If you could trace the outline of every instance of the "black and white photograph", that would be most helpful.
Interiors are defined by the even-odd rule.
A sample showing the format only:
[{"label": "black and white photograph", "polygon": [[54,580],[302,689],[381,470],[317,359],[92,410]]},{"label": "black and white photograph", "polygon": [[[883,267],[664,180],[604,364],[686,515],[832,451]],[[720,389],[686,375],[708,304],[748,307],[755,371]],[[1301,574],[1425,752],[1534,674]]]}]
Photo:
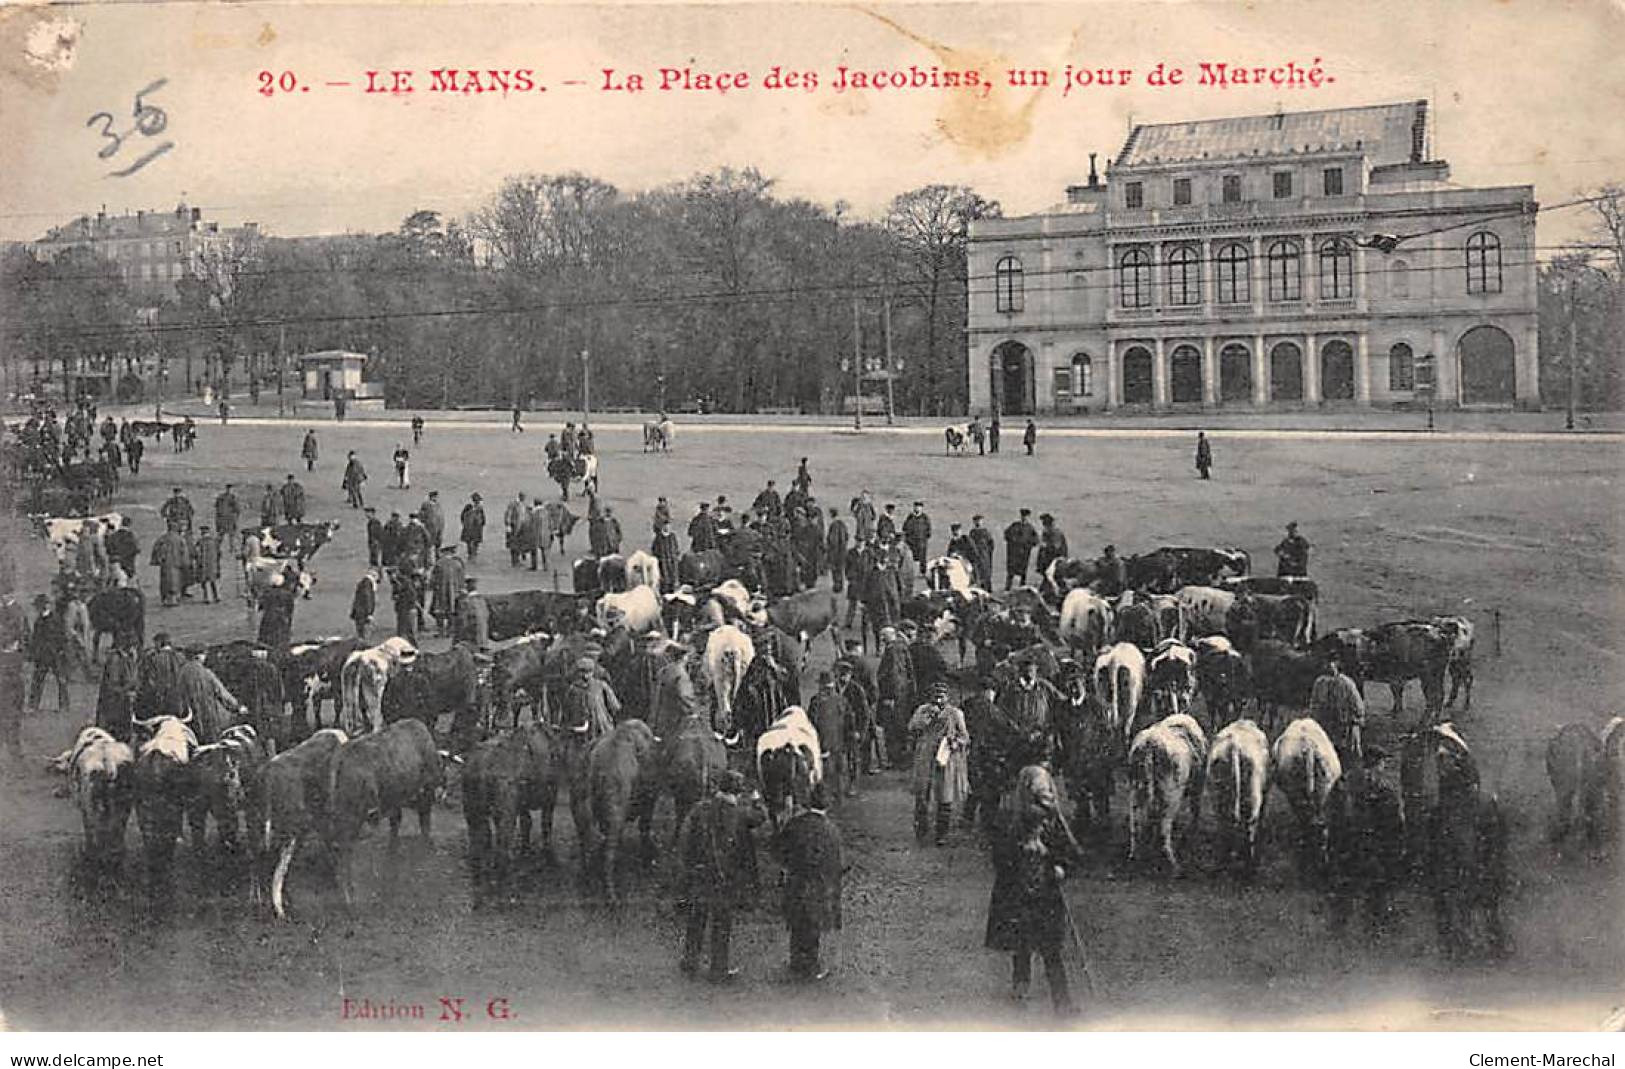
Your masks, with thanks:
[{"label": "black and white photograph", "polygon": [[[474,1034],[553,1032],[1478,1032],[1471,1066],[1614,1066],[1625,1012],[1625,10],[1610,0],[978,3],[84,2],[0,6],[0,1046],[16,1065],[163,1065],[146,1046],[74,1043],[75,1034],[263,1032]],[[1249,1061],[1342,1064],[1351,1056],[1276,1035]],[[292,1051],[204,1041],[188,1052],[285,1064]],[[705,1055],[779,1063],[767,1036]],[[407,1045],[391,1064],[443,1062],[455,1049]]]}]

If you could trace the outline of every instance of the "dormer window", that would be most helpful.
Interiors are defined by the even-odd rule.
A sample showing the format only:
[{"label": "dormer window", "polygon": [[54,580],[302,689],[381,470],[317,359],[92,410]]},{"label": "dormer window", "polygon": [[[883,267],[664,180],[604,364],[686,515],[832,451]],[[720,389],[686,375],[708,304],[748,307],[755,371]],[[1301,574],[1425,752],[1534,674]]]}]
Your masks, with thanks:
[{"label": "dormer window", "polygon": [[1125,207],[1129,209],[1138,209],[1143,208],[1144,200],[1143,182],[1130,182],[1125,184],[1124,194],[1125,200]]},{"label": "dormer window", "polygon": [[1323,176],[1323,189],[1324,195],[1330,197],[1343,195],[1344,191],[1343,176],[1343,170],[1340,166],[1324,169]]},{"label": "dormer window", "polygon": [[1225,175],[1222,179],[1222,199],[1224,203],[1238,203],[1242,200],[1241,175]]},{"label": "dormer window", "polygon": [[1273,194],[1275,199],[1287,199],[1293,195],[1293,174],[1289,171],[1283,171],[1273,173]]},{"label": "dormer window", "polygon": [[1190,205],[1192,201],[1192,180],[1188,178],[1175,178],[1173,184],[1173,202],[1176,206],[1183,205]]}]

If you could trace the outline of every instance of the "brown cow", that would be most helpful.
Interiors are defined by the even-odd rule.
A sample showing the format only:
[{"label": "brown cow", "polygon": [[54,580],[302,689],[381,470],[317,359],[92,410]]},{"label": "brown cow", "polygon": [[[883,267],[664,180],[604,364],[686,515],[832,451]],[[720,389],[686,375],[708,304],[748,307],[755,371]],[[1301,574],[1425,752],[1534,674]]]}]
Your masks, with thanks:
[{"label": "brown cow", "polygon": [[584,860],[583,874],[591,881],[596,876],[611,904],[620,902],[619,884],[615,872],[623,826],[631,816],[637,819],[645,858],[654,857],[651,825],[654,805],[659,787],[655,735],[644,721],[628,718],[595,743],[586,758],[585,785],[593,835],[593,850]]},{"label": "brown cow", "polygon": [[286,918],[285,889],[288,872],[301,839],[329,835],[331,775],[333,758],[348,739],[343,731],[331,728],[319,730],[295,747],[274,757],[265,767],[260,778],[261,810],[264,822],[258,838],[260,859],[252,886],[255,902],[259,902],[265,865],[273,855],[278,858],[270,882],[270,896],[277,918]]},{"label": "brown cow", "polygon": [[353,852],[365,826],[375,824],[382,815],[389,819],[391,849],[398,840],[403,807],[411,806],[417,810],[421,838],[429,839],[432,807],[443,782],[441,759],[429,729],[420,719],[404,719],[344,744],[333,759],[331,837],[338,859],[339,881],[346,905],[354,905]]},{"label": "brown cow", "polygon": [[1561,843],[1575,823],[1579,823],[1588,842],[1595,844],[1600,838],[1603,828],[1607,773],[1602,742],[1587,724],[1568,724],[1561,728],[1548,745],[1546,752],[1546,769],[1556,797],[1556,813],[1552,833],[1553,843]]}]

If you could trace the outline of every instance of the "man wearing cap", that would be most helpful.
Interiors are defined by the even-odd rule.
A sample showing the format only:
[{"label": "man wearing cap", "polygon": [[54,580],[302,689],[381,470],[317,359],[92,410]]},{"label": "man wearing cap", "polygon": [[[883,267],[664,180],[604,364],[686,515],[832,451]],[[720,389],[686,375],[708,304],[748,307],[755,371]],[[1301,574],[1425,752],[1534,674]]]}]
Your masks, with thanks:
[{"label": "man wearing cap", "polygon": [[825,781],[830,784],[830,799],[836,799],[843,791],[849,797],[857,795],[855,769],[848,766],[845,733],[851,713],[836,685],[834,674],[827,670],[821,670],[818,677],[818,689],[808,702],[806,711],[816,731],[821,747]]},{"label": "man wearing cap", "polygon": [[938,846],[945,844],[951,824],[953,807],[964,802],[969,792],[967,761],[970,739],[962,710],[948,702],[948,685],[939,682],[933,688],[930,701],[917,707],[908,723],[908,731],[916,739],[913,766],[914,819],[916,839],[923,842],[931,831],[931,808],[935,802],[935,841]]},{"label": "man wearing cap", "polygon": [[191,551],[176,526],[172,523],[167,531],[154,542],[149,560],[150,565],[158,567],[161,604],[166,607],[173,607],[183,591]]},{"label": "man wearing cap", "polygon": [[847,574],[846,570],[849,545],[849,536],[847,527],[836,508],[832,507],[828,510],[828,521],[825,529],[824,542],[824,559],[831,574],[833,590],[837,594],[842,593],[846,586]]},{"label": "man wearing cap", "polygon": [[903,538],[916,562],[919,576],[925,575],[931,529],[931,523],[922,501],[914,501],[910,515],[904,519],[902,531]]},{"label": "man wearing cap", "polygon": [[505,544],[509,551],[511,566],[519,567],[524,554],[522,533],[529,516],[529,509],[524,491],[519,491],[514,499],[505,506],[503,516]]},{"label": "man wearing cap", "polygon": [[885,506],[882,514],[878,517],[875,527],[875,538],[884,544],[895,540],[898,536],[898,525],[895,514],[896,504],[888,502]]},{"label": "man wearing cap", "polygon": [[575,664],[570,683],[564,699],[565,725],[572,728],[586,723],[588,741],[592,741],[612,731],[621,714],[622,705],[610,685],[600,676],[597,663],[592,657],[581,657]]},{"label": "man wearing cap", "polygon": [[180,487],[174,487],[170,498],[166,499],[160,509],[160,515],[167,525],[189,535],[193,526],[194,512],[192,504],[182,492]]},{"label": "man wearing cap", "polygon": [[106,540],[107,552],[111,561],[122,569],[127,577],[133,582],[136,574],[136,563],[139,556],[140,547],[133,531],[131,518],[125,517],[119,528],[109,534]]},{"label": "man wearing cap", "polygon": [[283,512],[288,523],[296,524],[304,521],[306,498],[304,489],[292,473],[289,473],[281,489]]},{"label": "man wearing cap", "polygon": [[201,596],[205,602],[219,603],[218,582],[221,572],[221,558],[219,540],[211,532],[208,525],[202,525],[192,553],[193,579],[200,587]]},{"label": "man wearing cap", "polygon": [[842,657],[834,665],[835,688],[845,708],[846,718],[841,732],[845,748],[844,758],[849,785],[847,789],[849,795],[856,795],[861,773],[875,773],[880,768],[870,696],[857,676],[853,657]]},{"label": "man wearing cap", "polygon": [[1362,736],[1366,710],[1358,688],[1352,679],[1342,672],[1342,655],[1334,650],[1327,658],[1327,669],[1313,683],[1308,710],[1309,716],[1321,725],[1333,742],[1345,768],[1360,764],[1362,751]]},{"label": "man wearing cap", "polygon": [[190,656],[181,666],[177,680],[181,700],[180,716],[192,718],[190,725],[200,744],[207,745],[219,741],[221,732],[248,714],[248,708],[234,696],[204,662],[205,648],[197,645],[190,652]]},{"label": "man wearing cap", "polygon": [[226,484],[225,489],[215,498],[214,507],[215,528],[217,540],[236,537],[239,528],[241,509],[232,484]]},{"label": "man wearing cap", "polygon": [[419,510],[418,515],[428,536],[427,544],[431,547],[438,547],[443,544],[444,526],[444,514],[438,496],[438,490],[431,490]]},{"label": "man wearing cap", "polygon": [[467,576],[463,581],[465,590],[457,606],[457,622],[455,632],[455,641],[473,645],[478,650],[489,650],[491,643],[489,629],[489,607],[483,595],[478,589],[477,577]]},{"label": "man wearing cap", "polygon": [[1298,526],[1296,522],[1289,522],[1286,526],[1286,536],[1277,545],[1274,550],[1278,563],[1277,577],[1307,577],[1310,545],[1305,538],[1298,534]]},{"label": "man wearing cap", "polygon": [[379,565],[385,569],[394,568],[399,563],[406,536],[406,525],[398,511],[392,511],[389,520],[383,524],[378,542],[379,550]]},{"label": "man wearing cap", "polygon": [[946,550],[947,555],[958,557],[968,565],[974,576],[975,562],[975,549],[963,531],[962,523],[955,522],[950,524],[949,538]]},{"label": "man wearing cap", "polygon": [[341,487],[345,490],[350,508],[365,508],[363,485],[367,478],[366,471],[354,450],[348,452],[346,466],[341,481]]},{"label": "man wearing cap", "polygon": [[651,524],[651,530],[663,523],[669,526],[673,521],[672,511],[666,496],[660,495],[657,499],[652,515]]},{"label": "man wearing cap", "polygon": [[709,501],[701,501],[698,506],[698,512],[691,520],[688,527],[691,551],[695,553],[705,552],[717,548],[717,530],[715,520],[711,512],[711,505]]},{"label": "man wearing cap", "polygon": [[307,472],[313,471],[319,452],[317,438],[313,429],[308,429],[304,437],[301,448],[301,456],[307,464]]},{"label": "man wearing cap", "polygon": [[483,533],[486,523],[486,517],[483,507],[481,494],[477,491],[472,493],[469,502],[465,504],[460,513],[460,539],[467,548],[468,560],[471,564],[477,560],[478,551],[483,539]]},{"label": "man wearing cap", "polygon": [[709,979],[713,982],[728,982],[740,972],[730,964],[730,945],[734,911],[754,898],[758,890],[756,848],[752,830],[763,821],[761,809],[746,798],[748,788],[744,777],[737,771],[727,770],[720,772],[713,796],[691,808],[679,832],[678,852],[681,865],[678,911],[685,919],[685,934],[680,969],[685,975],[696,976],[709,928]]},{"label": "man wearing cap", "polygon": [[[29,630],[27,645],[28,659],[33,666],[28,698],[28,708],[36,713],[40,707],[46,676],[53,676],[56,681],[58,712],[67,712],[70,707],[67,685],[67,677],[69,670],[69,641],[64,615],[46,594],[38,594],[34,600],[36,615]],[[5,699],[8,703],[16,700],[15,695],[6,695]]]},{"label": "man wearing cap", "polygon": [[281,524],[283,517],[283,499],[281,494],[274,484],[266,482],[260,505],[260,523],[262,527],[273,527]]},{"label": "man wearing cap", "polygon": [[1055,517],[1047,512],[1040,516],[1041,531],[1035,567],[1040,575],[1044,574],[1052,561],[1069,556],[1069,550],[1066,537],[1056,524]]},{"label": "man wearing cap", "polygon": [[908,719],[917,702],[910,646],[907,641],[895,628],[888,626],[879,630],[880,655],[877,678],[878,689],[877,720],[885,741],[888,767],[904,767],[909,750]]},{"label": "man wearing cap", "polygon": [[364,641],[368,639],[370,629],[377,607],[378,572],[373,568],[369,568],[358,581],[355,588],[349,614],[355,626],[357,638]]},{"label": "man wearing cap", "polygon": [[823,980],[829,973],[820,960],[821,933],[842,927],[843,844],[839,830],[828,814],[828,793],[825,782],[813,786],[808,807],[795,814],[778,834],[777,849],[785,870],[783,910],[789,934],[789,973],[794,979],[809,981]]},{"label": "man wearing cap", "polygon": [[972,525],[967,537],[975,552],[971,560],[975,574],[975,585],[984,590],[991,590],[994,549],[994,543],[992,533],[982,526],[984,517],[980,513],[972,517]]},{"label": "man wearing cap", "polygon": [[399,545],[398,561],[404,567],[409,564],[413,571],[427,570],[431,564],[431,555],[439,543],[431,541],[430,533],[419,514],[413,514],[406,523]]},{"label": "man wearing cap", "polygon": [[[410,451],[405,448],[403,444],[398,443],[397,448],[392,455],[392,459],[397,475],[397,489],[405,489],[410,487]],[[414,445],[418,439],[418,432],[414,428]]]},{"label": "man wearing cap", "polygon": [[764,489],[757,494],[752,503],[752,510],[758,514],[769,518],[776,517],[782,512],[783,504],[774,480],[768,479]]},{"label": "man wearing cap", "polygon": [[421,621],[421,602],[414,571],[404,565],[391,575],[391,596],[395,614],[395,634],[416,645]]},{"label": "man wearing cap", "polygon": [[436,633],[443,636],[450,631],[457,600],[463,592],[466,569],[462,560],[452,546],[442,546],[431,575],[431,602],[429,611],[436,621]]},{"label": "man wearing cap", "polygon": [[1128,589],[1127,562],[1117,554],[1115,545],[1104,546],[1103,555],[1095,561],[1098,574],[1097,587],[1098,592],[1107,597],[1117,597]]},{"label": "man wearing cap", "polygon": [[131,718],[136,715],[136,696],[140,686],[139,656],[124,633],[116,633],[112,648],[103,666],[96,703],[96,724],[121,742],[129,742],[132,734]]},{"label": "man wearing cap", "polygon": [[671,530],[670,519],[656,519],[654,527],[654,537],[649,551],[657,560],[660,570],[660,593],[669,594],[676,590],[679,574],[682,553],[679,540]]},{"label": "man wearing cap", "polygon": [[1010,590],[1014,586],[1025,586],[1027,571],[1032,552],[1039,544],[1039,534],[1030,522],[1031,512],[1030,508],[1020,508],[1018,519],[1007,526],[1004,532],[1007,577],[1005,589]]},{"label": "man wearing cap", "polygon": [[184,656],[173,647],[170,635],[166,632],[158,632],[153,636],[152,647],[141,659],[138,675],[139,682],[136,699],[136,712],[139,717],[148,718],[157,715],[178,715],[181,702],[179,683],[180,672],[185,662]]}]

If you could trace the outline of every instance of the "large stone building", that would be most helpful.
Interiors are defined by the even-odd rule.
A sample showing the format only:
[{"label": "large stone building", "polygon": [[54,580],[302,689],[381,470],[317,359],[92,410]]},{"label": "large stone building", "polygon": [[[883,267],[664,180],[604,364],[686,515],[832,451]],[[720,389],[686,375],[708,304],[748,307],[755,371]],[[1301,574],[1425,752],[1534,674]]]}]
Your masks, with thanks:
[{"label": "large stone building", "polygon": [[1450,183],[1447,163],[1431,158],[1426,101],[1404,103],[1134,127],[1102,182],[1091,155],[1089,182],[1068,188],[1066,202],[1033,216],[977,221],[970,233],[968,357],[971,411],[1015,414],[1145,408],[1226,408],[1405,404],[1539,406],[1535,200],[1531,185],[1467,189]]},{"label": "large stone building", "polygon": [[201,209],[181,203],[171,212],[145,211],[109,216],[104,210],[93,216],[86,215],[51,230],[31,246],[38,259],[51,260],[73,248],[87,248],[117,264],[127,286],[136,297],[158,303],[174,295],[176,282],[186,276],[219,269],[219,254],[233,251],[233,246],[256,243],[260,237],[256,223],[247,223],[243,227],[222,229],[218,223],[203,220]]}]

